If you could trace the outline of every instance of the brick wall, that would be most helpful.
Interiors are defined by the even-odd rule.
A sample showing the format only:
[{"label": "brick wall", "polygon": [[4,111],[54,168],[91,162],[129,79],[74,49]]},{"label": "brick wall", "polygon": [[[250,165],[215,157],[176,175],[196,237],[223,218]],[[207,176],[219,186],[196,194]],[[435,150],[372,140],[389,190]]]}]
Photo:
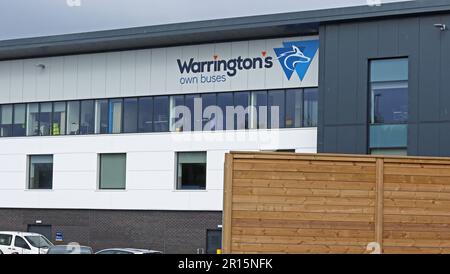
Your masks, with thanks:
[{"label": "brick wall", "polygon": [[95,210],[11,209],[10,209],[0,209],[0,230],[26,231],[29,224],[35,224],[37,220],[41,220],[44,225],[52,225],[52,239],[54,243],[56,232],[62,232],[64,237],[64,243],[77,242],[83,245],[91,246],[96,251],[104,248],[119,247],[129,247],[159,250],[165,253],[196,253],[198,248],[206,248],[206,229],[215,229],[222,224],[222,212],[166,211],[129,211]]}]

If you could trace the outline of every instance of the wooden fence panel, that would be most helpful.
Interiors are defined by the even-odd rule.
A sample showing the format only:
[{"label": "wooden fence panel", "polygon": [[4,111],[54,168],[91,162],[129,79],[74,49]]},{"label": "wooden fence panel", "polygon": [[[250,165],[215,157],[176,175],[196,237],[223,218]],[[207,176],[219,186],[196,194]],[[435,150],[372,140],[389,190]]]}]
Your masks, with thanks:
[{"label": "wooden fence panel", "polygon": [[385,253],[450,253],[450,160],[437,158],[385,157],[375,156],[312,154],[262,153],[247,153],[237,152],[227,154],[225,164],[223,252],[228,253],[367,253],[366,247],[369,242],[378,242]]}]

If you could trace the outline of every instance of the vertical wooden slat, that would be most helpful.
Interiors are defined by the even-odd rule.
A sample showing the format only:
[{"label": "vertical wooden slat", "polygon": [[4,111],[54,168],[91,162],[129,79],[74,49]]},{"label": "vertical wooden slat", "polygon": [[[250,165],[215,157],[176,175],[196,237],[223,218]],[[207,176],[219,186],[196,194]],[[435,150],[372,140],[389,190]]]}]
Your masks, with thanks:
[{"label": "vertical wooden slat", "polygon": [[231,225],[232,219],[232,193],[233,171],[233,155],[228,153],[225,155],[224,178],[224,193],[223,216],[223,233],[222,246],[224,254],[228,254],[232,252],[231,248],[232,246],[231,241],[232,223]]},{"label": "vertical wooden slat", "polygon": [[375,220],[375,235],[376,241],[380,246],[381,254],[383,251],[383,230],[384,198],[383,196],[384,192],[384,161],[381,157],[376,160],[376,208],[375,215],[376,213]]}]

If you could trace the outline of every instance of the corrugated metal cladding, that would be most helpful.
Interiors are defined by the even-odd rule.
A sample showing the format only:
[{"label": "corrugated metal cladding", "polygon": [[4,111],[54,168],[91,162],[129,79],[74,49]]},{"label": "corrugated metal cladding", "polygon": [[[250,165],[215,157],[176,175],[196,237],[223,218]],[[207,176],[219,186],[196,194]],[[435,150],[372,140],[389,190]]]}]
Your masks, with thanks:
[{"label": "corrugated metal cladding", "polygon": [[450,31],[441,31],[433,25],[438,23],[450,26],[450,13],[440,14],[369,21],[327,24],[320,27],[321,52],[319,76],[320,89],[319,110],[318,151],[332,153],[367,153],[368,141],[368,90],[369,60],[376,58],[409,57],[409,106],[408,155],[439,156],[450,156]]}]

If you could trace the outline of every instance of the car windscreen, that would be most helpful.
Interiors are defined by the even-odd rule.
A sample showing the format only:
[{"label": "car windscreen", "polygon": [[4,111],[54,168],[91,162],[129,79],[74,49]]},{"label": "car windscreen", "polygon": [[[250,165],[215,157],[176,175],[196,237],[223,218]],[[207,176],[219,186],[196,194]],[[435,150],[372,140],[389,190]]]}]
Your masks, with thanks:
[{"label": "car windscreen", "polygon": [[26,240],[34,247],[39,248],[49,248],[54,245],[49,241],[49,240],[42,236],[25,236]]}]

